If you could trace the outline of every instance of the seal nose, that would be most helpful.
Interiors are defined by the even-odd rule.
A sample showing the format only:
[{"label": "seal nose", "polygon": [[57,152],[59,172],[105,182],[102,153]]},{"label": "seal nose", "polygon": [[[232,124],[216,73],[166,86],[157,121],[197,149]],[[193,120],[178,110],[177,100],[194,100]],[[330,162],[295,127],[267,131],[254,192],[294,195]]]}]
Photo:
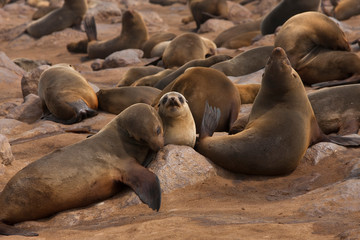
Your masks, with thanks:
[{"label": "seal nose", "polygon": [[273,50],[272,55],[275,56],[279,57],[282,56],[286,56],[286,54],[284,50],[285,49],[280,48],[282,47],[277,47]]}]

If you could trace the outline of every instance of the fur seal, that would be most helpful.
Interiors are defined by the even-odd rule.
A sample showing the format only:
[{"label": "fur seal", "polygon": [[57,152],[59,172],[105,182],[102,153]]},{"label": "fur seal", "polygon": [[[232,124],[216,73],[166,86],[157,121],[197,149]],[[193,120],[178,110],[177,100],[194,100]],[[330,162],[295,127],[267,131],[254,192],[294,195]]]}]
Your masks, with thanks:
[{"label": "fur seal", "polygon": [[170,144],[183,145],[189,146],[193,148],[195,146],[196,138],[196,128],[193,116],[187,103],[187,101],[183,95],[177,92],[172,91],[164,94],[160,99],[158,105],[158,112],[161,118],[163,123],[164,133],[164,145]]},{"label": "fur seal", "polygon": [[43,72],[40,76],[38,88],[38,95],[41,101],[43,112],[43,118],[49,120],[66,124],[70,124],[79,122],[85,118],[91,117],[97,114],[96,110],[98,106],[98,100],[94,91],[85,78],[68,64],[56,64]]},{"label": "fur seal", "polygon": [[165,49],[162,56],[163,63],[166,68],[179,67],[183,65],[191,60],[198,59],[205,59],[209,55],[215,55],[216,46],[214,42],[207,38],[201,37],[194,33],[183,33],[173,39]]},{"label": "fur seal", "polygon": [[170,41],[176,37],[177,36],[173,33],[165,32],[161,32],[153,34],[144,44],[143,43],[142,49],[144,53],[144,58],[148,58],[153,57],[151,54],[153,48],[158,44],[165,41]]},{"label": "fur seal", "polygon": [[131,86],[148,86],[152,87],[156,85],[159,81],[168,75],[174,72],[176,70],[174,69],[166,69],[153,75],[146,76],[139,79],[134,82]]},{"label": "fur seal", "polygon": [[274,47],[272,46],[264,46],[258,47],[241,53],[229,60],[218,63],[211,66],[213,68],[223,72],[226,76],[240,76],[249,74],[257,71],[265,67],[267,61]]},{"label": "fur seal", "polygon": [[198,59],[192,60],[182,66],[176,70],[160,80],[153,86],[162,90],[163,89],[172,82],[178,77],[186,71],[186,69],[193,67],[209,67],[219,62],[225,61],[230,59],[232,57],[225,55],[215,55],[205,59]]},{"label": "fur seal", "polygon": [[131,106],[117,116],[100,131],[96,134],[78,143],[62,148],[31,163],[12,177],[0,194],[0,204],[1,208],[0,217],[1,224],[0,233],[4,235],[25,234],[22,230],[4,224],[12,224],[24,221],[44,218],[61,211],[85,206],[108,198],[118,193],[121,188],[120,182],[130,186],[144,203],[154,210],[160,210],[161,193],[159,181],[156,175],[143,167],[148,151],[157,151],[164,146],[162,121],[155,109],[148,105],[139,103]]},{"label": "fur seal", "polygon": [[345,79],[355,74],[360,74],[360,58],[356,54],[352,52],[344,34],[334,21],[325,15],[317,12],[304,12],[296,15],[290,18],[282,27],[275,37],[275,47],[282,47],[287,53],[291,63],[294,68],[298,73],[305,84],[311,84],[328,81]]},{"label": "fur seal", "polygon": [[56,31],[60,31],[64,29],[76,25],[74,26],[80,27],[83,18],[87,10],[87,0],[65,0],[65,1],[62,7],[54,10],[41,18],[34,21],[29,24],[26,29],[26,32],[33,37],[38,38],[42,37],[42,36],[50,34]]},{"label": "fur seal", "polygon": [[188,18],[184,18],[183,17],[182,22],[186,24],[193,20],[196,22],[196,31],[199,30],[201,24],[202,24],[211,18],[216,18],[227,19],[228,15],[228,8],[226,0],[187,0],[188,6],[191,12],[192,16],[192,17]]},{"label": "fur seal", "polygon": [[323,132],[327,134],[332,133],[337,133],[340,135],[345,135],[354,133],[358,133],[360,118],[360,105],[358,104],[360,101],[360,84],[353,84],[355,85],[340,86],[323,89],[307,94],[319,125]]},{"label": "fur seal", "polygon": [[[136,49],[141,49],[143,44],[145,43],[148,38],[148,33],[147,28],[141,15],[137,11],[133,10],[128,10],[124,12],[122,19],[122,25],[121,34],[118,36],[109,40],[99,41],[89,41],[87,50],[89,58],[104,58],[114,52],[122,50],[131,48]],[[97,37],[93,34],[89,33],[90,39],[94,40]],[[87,29],[95,29],[93,27]]]},{"label": "fur seal", "polygon": [[142,66],[140,67],[132,67],[126,72],[122,78],[117,84],[116,86],[118,87],[125,86],[129,86],[135,82],[137,80],[143,77],[153,75],[158,73],[164,70],[164,68],[153,66]]},{"label": "fur seal", "polygon": [[188,101],[188,104],[194,118],[197,131],[198,133],[200,130],[204,110],[206,100],[207,101],[214,106],[219,107],[223,113],[220,119],[220,121],[217,127],[217,131],[228,131],[233,123],[237,118],[241,103],[238,91],[234,84],[221,72],[214,69],[203,67],[192,67],[187,70],[173,82],[164,88],[162,92],[154,102],[152,106],[157,106],[159,100],[165,93],[173,91],[181,93]]},{"label": "fur seal", "polygon": [[260,35],[260,29],[261,19],[256,19],[258,20],[237,25],[225,30],[218,35],[215,39],[214,42],[218,48],[222,47],[232,49],[234,49],[242,47],[251,45],[257,35]]},{"label": "fur seal", "polygon": [[341,21],[346,20],[352,17],[352,16],[359,15],[360,13],[360,4],[358,0],[335,0],[337,1],[332,1],[332,3],[334,7],[331,14],[328,15],[332,16]]},{"label": "fur seal", "polygon": [[110,113],[118,114],[128,107],[136,103],[141,103],[152,104],[155,99],[161,92],[160,90],[152,87],[141,86],[137,87],[125,86],[123,87],[117,87],[105,89],[100,89],[96,94],[98,99],[99,105],[99,109],[103,110]]},{"label": "fur seal", "polygon": [[260,90],[255,100],[250,114],[248,123],[243,131],[233,135],[211,137],[220,114],[219,110],[207,106],[205,113],[212,112],[209,115],[205,114],[200,134],[200,140],[196,147],[197,151],[211,160],[218,165],[232,172],[247,174],[272,175],[288,174],[294,170],[310,145],[320,141],[332,141],[346,145],[358,145],[360,142],[350,138],[349,139],[337,136],[326,136],[321,130],[318,125],[300,77],[292,67],[283,49],[278,47],[274,49],[266,66]]},{"label": "fur seal", "polygon": [[259,84],[234,84],[236,87],[239,93],[241,101],[241,104],[248,104],[253,103],[260,89],[261,85]]},{"label": "fur seal", "polygon": [[295,15],[303,12],[312,11],[318,11],[320,4],[321,0],[300,0],[302,1],[294,0],[282,0],[277,6],[266,15],[261,24],[261,32],[263,35],[272,34],[275,32],[276,28],[282,25],[291,17]]}]

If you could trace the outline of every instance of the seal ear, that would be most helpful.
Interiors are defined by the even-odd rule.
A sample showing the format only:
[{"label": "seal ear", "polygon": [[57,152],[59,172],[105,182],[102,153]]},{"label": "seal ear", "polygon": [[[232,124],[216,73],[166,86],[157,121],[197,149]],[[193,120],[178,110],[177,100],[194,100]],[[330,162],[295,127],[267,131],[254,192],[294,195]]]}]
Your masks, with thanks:
[{"label": "seal ear", "polygon": [[142,202],[146,204],[152,209],[157,211],[160,209],[161,201],[161,192],[160,183],[158,177],[153,173],[139,164],[135,163],[130,165],[127,170],[121,177],[122,182],[127,185],[131,187],[139,197]]}]

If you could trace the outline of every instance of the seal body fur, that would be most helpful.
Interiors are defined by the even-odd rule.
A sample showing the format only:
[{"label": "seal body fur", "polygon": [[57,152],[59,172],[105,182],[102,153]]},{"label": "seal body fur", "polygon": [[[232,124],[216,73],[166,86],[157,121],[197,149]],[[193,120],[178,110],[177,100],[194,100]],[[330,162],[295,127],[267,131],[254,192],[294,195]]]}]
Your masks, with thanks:
[{"label": "seal body fur", "polygon": [[118,114],[130,106],[137,103],[141,103],[152,104],[155,99],[161,92],[160,90],[152,87],[141,86],[137,87],[123,86],[125,87],[117,87],[106,89],[101,89],[96,93],[98,98],[99,104],[99,109],[115,114]]},{"label": "seal body fur", "polygon": [[[149,151],[158,151],[163,145],[163,130],[161,120],[157,113],[151,106],[144,104],[137,104],[130,107],[117,116],[98,133],[80,142],[55,151],[30,164],[13,176],[0,194],[0,204],[1,208],[0,219],[3,223],[10,224],[43,218],[64,210],[81,207],[106,199],[117,193],[121,188],[120,182],[127,184],[135,191],[142,201],[155,210],[159,210],[161,194],[159,182],[156,175],[142,166]],[[8,233],[17,235],[17,231]],[[141,114],[141,119],[137,116]]]},{"label": "seal body fur", "polygon": [[206,38],[200,37],[194,33],[185,33],[180,35],[173,39],[165,49],[163,53],[162,58],[164,65],[167,68],[175,67],[179,67],[192,60],[197,59],[204,59],[208,55],[215,55],[216,45],[212,41]]},{"label": "seal body fur", "polygon": [[197,132],[201,131],[200,130],[206,100],[213,106],[220,108],[222,113],[219,123],[217,127],[217,131],[228,131],[233,123],[237,118],[241,103],[238,91],[234,84],[221,72],[214,69],[203,67],[193,67],[188,69],[174,81],[165,87],[162,92],[154,102],[153,106],[157,105],[161,96],[168,92],[174,91],[180,93],[188,100],[188,104],[195,121]]},{"label": "seal body fur", "polygon": [[193,116],[187,103],[187,101],[183,95],[177,92],[168,92],[161,97],[159,101],[158,108],[158,112],[162,120],[164,129],[164,145],[170,144],[183,145],[194,147],[196,139],[196,128]]},{"label": "seal body fur", "polygon": [[45,35],[47,35],[57,31],[60,31],[66,28],[70,27],[74,25],[80,26],[82,20],[87,10],[87,0],[65,0],[65,1],[62,7],[51,12],[39,19],[30,23],[28,27],[26,28],[26,32],[30,35],[36,38],[39,38]]},{"label": "seal body fur", "polygon": [[357,0],[341,0],[334,8],[334,14],[333,14],[335,18],[342,21],[342,20],[346,20],[352,17],[352,16],[359,15],[360,13],[360,2]]},{"label": "seal body fur", "polygon": [[70,124],[81,121],[82,119],[93,116],[97,114],[96,110],[98,106],[98,100],[94,91],[85,78],[68,64],[56,64],[43,72],[40,77],[38,88],[38,95],[40,98],[42,106],[44,118],[50,120],[66,124]]}]

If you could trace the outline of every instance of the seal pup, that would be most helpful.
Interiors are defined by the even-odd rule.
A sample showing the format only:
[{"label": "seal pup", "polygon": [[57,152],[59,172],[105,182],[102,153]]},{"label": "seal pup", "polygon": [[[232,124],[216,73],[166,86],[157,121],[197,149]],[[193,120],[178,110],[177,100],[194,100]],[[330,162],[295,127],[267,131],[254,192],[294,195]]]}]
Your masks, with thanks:
[{"label": "seal pup", "polygon": [[34,21],[29,24],[26,29],[26,32],[33,37],[38,38],[42,37],[42,36],[50,34],[54,32],[62,30],[69,27],[74,26],[80,27],[83,18],[88,8],[86,0],[65,0],[65,1],[62,7],[54,10],[41,18]]},{"label": "seal pup", "polygon": [[208,106],[206,112],[212,113],[204,116],[198,144],[195,149],[216,164],[232,172],[247,174],[270,175],[288,174],[294,170],[310,145],[320,141],[332,141],[353,146],[359,145],[359,139],[347,138],[336,136],[326,136],[321,130],[318,125],[300,77],[292,67],[283,49],[278,47],[274,49],[266,66],[260,90],[255,100],[250,114],[248,123],[243,131],[233,135],[210,137],[216,127],[221,111]]},{"label": "seal pup", "polygon": [[209,39],[201,37],[194,33],[183,33],[172,40],[165,49],[162,56],[162,60],[165,68],[179,67],[183,65],[191,60],[198,59],[204,59],[210,55],[215,55],[216,47],[215,43]]},{"label": "seal pup", "polygon": [[157,83],[158,82],[165,77],[175,71],[175,69],[166,69],[153,75],[146,76],[139,79],[132,83],[131,86],[150,86],[152,87],[156,85]]},{"label": "seal pup", "polygon": [[[89,41],[87,50],[88,56],[90,59],[97,58],[105,58],[112,53],[118,51],[131,48],[136,49],[141,49],[143,44],[148,40],[148,33],[147,28],[143,19],[141,15],[137,11],[133,10],[128,10],[124,12],[122,19],[122,27],[120,35],[114,38],[108,40],[100,41]],[[96,36],[91,37],[92,40],[96,39]],[[89,33],[90,36],[95,34]],[[95,29],[92,27],[88,29]]]},{"label": "seal pup", "polygon": [[276,35],[275,40],[275,47],[282,47],[286,52],[294,69],[297,71],[304,83],[309,85],[321,82],[346,79],[356,74],[360,74],[360,58],[356,53],[352,52],[345,36],[337,24],[324,14],[316,12],[304,12],[296,15],[292,17],[284,24]]},{"label": "seal pup", "polygon": [[72,124],[93,116],[97,115],[98,99],[93,89],[84,77],[68,64],[57,64],[52,66],[43,72],[40,76],[38,88],[38,95],[41,101],[43,112],[43,119],[49,120],[65,124]]},{"label": "seal pup", "polygon": [[153,106],[157,106],[159,102],[160,97],[164,95],[165,93],[174,91],[182,94],[186,98],[195,122],[197,133],[200,132],[200,129],[205,107],[205,102],[208,101],[213,106],[219,107],[222,113],[216,131],[229,131],[232,124],[236,119],[238,115],[241,103],[239,93],[234,84],[221,72],[214,69],[203,67],[193,67],[188,69],[174,81],[165,87],[160,95],[154,101]]},{"label": "seal pup", "polygon": [[134,104],[139,103],[145,103],[151,105],[155,99],[161,92],[159,89],[151,87],[141,86],[137,87],[131,86],[124,86],[122,87],[116,87],[112,88],[100,89],[96,94],[98,99],[99,105],[99,109],[111,113],[116,114],[120,113],[128,107]]},{"label": "seal pup", "polygon": [[187,0],[187,3],[192,15],[191,17],[183,18],[182,21],[185,24],[190,23],[188,22],[195,21],[196,23],[196,31],[200,30],[200,25],[207,21],[208,19],[213,18],[223,19],[227,19],[228,15],[228,8],[226,0]]},{"label": "seal pup", "polygon": [[164,133],[164,145],[170,144],[183,145],[189,146],[193,148],[195,146],[196,138],[196,128],[194,120],[186,99],[183,95],[177,92],[172,91],[164,94],[160,99],[158,105],[158,113],[161,118],[163,123]]},{"label": "seal pup", "polygon": [[263,35],[272,34],[275,32],[276,28],[282,25],[291,17],[295,15],[303,12],[312,11],[317,11],[319,8],[321,0],[282,0],[277,6],[266,15],[261,24],[261,32]]},{"label": "seal pup", "polygon": [[90,204],[104,200],[118,193],[121,189],[120,182],[130,186],[144,203],[154,210],[160,210],[161,192],[159,181],[156,175],[143,166],[149,151],[157,151],[164,146],[163,131],[161,119],[155,109],[146,104],[139,103],[131,106],[117,116],[95,135],[80,142],[55,151],[31,163],[13,176],[6,185],[0,195],[0,234],[7,235],[29,235],[33,234],[6,224],[14,224],[19,222],[44,218],[61,211],[87,206]]}]

